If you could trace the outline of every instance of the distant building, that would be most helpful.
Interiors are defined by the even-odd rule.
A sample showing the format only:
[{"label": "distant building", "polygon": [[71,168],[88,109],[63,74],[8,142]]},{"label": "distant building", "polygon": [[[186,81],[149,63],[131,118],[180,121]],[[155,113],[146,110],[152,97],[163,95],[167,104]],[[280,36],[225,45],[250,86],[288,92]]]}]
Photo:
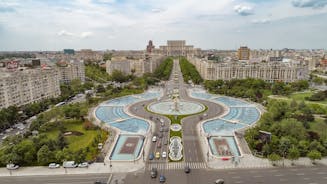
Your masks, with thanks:
[{"label": "distant building", "polygon": [[325,55],[321,60],[320,62],[320,66],[323,68],[327,68],[327,59]]},{"label": "distant building", "polygon": [[248,47],[244,46],[243,46],[239,48],[238,51],[238,60],[249,60],[250,58],[250,49]]},{"label": "distant building", "polygon": [[75,53],[74,49],[65,49],[63,50],[64,54],[72,55],[76,54]]},{"label": "distant building", "polygon": [[200,50],[201,49],[195,49],[193,45],[186,45],[186,41],[184,40],[168,40],[166,46],[160,46],[159,49],[156,49],[156,53],[161,54],[165,56],[193,56],[198,54]]},{"label": "distant building", "polygon": [[149,53],[153,53],[153,52],[155,48],[155,46],[153,44],[152,40],[149,40],[149,42],[146,48],[146,52]]},{"label": "distant building", "polygon": [[80,79],[80,80],[83,84],[85,81],[85,68],[83,60],[70,60],[69,62],[65,61],[61,61],[57,62],[57,69],[59,74],[59,78],[61,83],[69,83],[73,80],[76,79]]},{"label": "distant building", "polygon": [[158,66],[160,65],[164,58],[164,57],[157,55],[152,55],[143,56],[143,58],[122,57],[114,57],[106,62],[106,69],[107,73],[111,75],[113,71],[117,70],[120,71],[126,75],[133,74],[137,76],[141,76],[145,73],[153,73]]},{"label": "distant building", "polygon": [[6,69],[0,69],[0,109],[5,108],[11,106],[20,106],[31,103],[40,101],[44,99],[56,97],[60,96],[60,90],[59,77],[57,71],[51,68],[38,68],[34,69],[24,68],[20,68],[14,71],[10,71]]},{"label": "distant building", "polygon": [[189,60],[197,69],[202,77],[206,80],[227,80],[238,79],[255,78],[264,80],[270,82],[278,81],[291,82],[308,79],[308,67],[304,65],[292,63],[274,62],[262,62],[258,63],[246,62],[222,62],[213,62],[206,59],[194,58],[189,58]]},{"label": "distant building", "polygon": [[90,49],[81,49],[81,50],[76,52],[75,54],[77,59],[84,60],[85,62],[88,61],[102,61],[103,59],[103,53],[102,53],[95,51],[94,51]]}]

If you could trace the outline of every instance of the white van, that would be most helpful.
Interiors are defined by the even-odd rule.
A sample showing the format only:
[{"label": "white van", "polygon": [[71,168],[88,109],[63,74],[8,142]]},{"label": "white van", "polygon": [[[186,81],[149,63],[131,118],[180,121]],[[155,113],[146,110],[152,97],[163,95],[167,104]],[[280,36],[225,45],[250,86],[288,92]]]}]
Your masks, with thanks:
[{"label": "white van", "polygon": [[67,161],[63,162],[63,167],[66,168],[76,168],[78,165],[74,162],[76,161]]}]

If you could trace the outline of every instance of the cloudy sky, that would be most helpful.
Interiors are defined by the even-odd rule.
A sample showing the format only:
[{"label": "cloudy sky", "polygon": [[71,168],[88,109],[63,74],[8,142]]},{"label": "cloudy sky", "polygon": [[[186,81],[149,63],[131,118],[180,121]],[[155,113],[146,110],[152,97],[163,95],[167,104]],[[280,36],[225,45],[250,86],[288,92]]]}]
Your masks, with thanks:
[{"label": "cloudy sky", "polygon": [[252,48],[273,48],[277,49],[288,48],[327,48],[327,0],[0,0],[0,51],[17,50],[61,50],[65,48],[72,48],[77,49],[90,48],[95,50],[112,49],[144,49],[148,40],[152,40],[156,46],[165,44],[166,40],[177,39],[184,39],[189,44],[205,49],[234,49],[244,44]]}]

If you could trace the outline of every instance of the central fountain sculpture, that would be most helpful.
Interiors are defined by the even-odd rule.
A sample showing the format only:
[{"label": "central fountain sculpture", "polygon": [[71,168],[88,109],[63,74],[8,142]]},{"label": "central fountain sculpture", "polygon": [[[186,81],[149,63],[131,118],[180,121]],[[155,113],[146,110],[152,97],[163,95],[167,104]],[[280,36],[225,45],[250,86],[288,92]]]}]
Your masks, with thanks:
[{"label": "central fountain sculpture", "polygon": [[179,100],[176,96],[173,100],[173,102],[174,102],[172,107],[171,108],[172,111],[180,112],[179,111],[180,108],[179,107],[180,103],[179,105]]},{"label": "central fountain sculpture", "polygon": [[186,101],[180,100],[179,95],[179,91],[178,89],[174,89],[170,99],[165,101],[161,101],[155,102],[151,104],[148,106],[148,110],[149,110],[156,113],[170,115],[181,115],[194,114],[203,111],[205,108],[202,104],[195,102]]}]

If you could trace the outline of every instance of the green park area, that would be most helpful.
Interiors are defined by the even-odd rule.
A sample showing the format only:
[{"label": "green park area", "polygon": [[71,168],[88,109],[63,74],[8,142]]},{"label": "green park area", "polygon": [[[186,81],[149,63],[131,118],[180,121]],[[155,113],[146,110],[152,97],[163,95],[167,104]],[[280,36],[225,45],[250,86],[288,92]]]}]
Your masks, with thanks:
[{"label": "green park area", "polygon": [[30,127],[30,131],[22,136],[14,136],[10,137],[3,142],[0,151],[0,164],[3,166],[10,162],[14,163],[18,163],[23,166],[34,165],[46,165],[52,162],[61,163],[65,160],[73,160],[77,162],[92,161],[96,160],[99,153],[98,143],[104,143],[108,136],[107,132],[95,126],[84,117],[88,110],[88,104],[84,103],[77,103],[58,107],[56,107],[39,115],[36,120],[33,121]]}]

